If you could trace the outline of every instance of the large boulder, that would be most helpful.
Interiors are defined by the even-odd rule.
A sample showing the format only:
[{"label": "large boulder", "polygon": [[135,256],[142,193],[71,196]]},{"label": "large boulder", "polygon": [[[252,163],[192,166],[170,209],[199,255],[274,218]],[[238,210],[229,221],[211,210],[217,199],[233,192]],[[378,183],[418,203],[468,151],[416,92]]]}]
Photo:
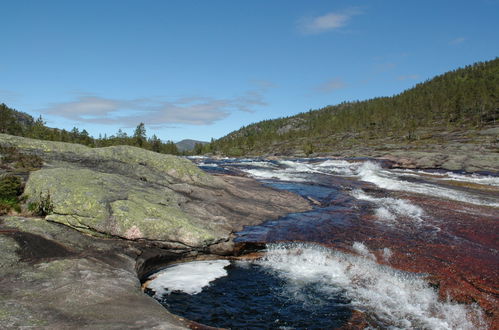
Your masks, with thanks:
[{"label": "large boulder", "polygon": [[217,235],[210,225],[182,211],[179,204],[182,200],[182,196],[163,186],[149,184],[139,180],[133,180],[121,175],[97,172],[88,169],[56,168],[54,169],[42,169],[31,174],[25,189],[25,194],[29,197],[28,202],[33,202],[48,195],[53,206],[53,212],[46,217],[47,220],[58,222],[78,229],[102,233],[129,239],[143,239],[177,242],[190,246],[195,246],[214,241]]},{"label": "large boulder", "polygon": [[44,168],[30,173],[25,189],[28,204],[35,205],[48,201],[52,207],[46,219],[63,224],[92,235],[125,238],[125,239],[150,241],[164,247],[179,249],[206,249],[213,245],[212,250],[229,253],[231,234],[246,225],[251,225],[292,212],[303,211],[310,208],[309,203],[299,196],[286,192],[274,190],[263,186],[251,179],[226,176],[213,176],[204,172],[187,159],[170,155],[160,154],[130,146],[119,146],[100,148],[92,148],[73,144],[36,140],[0,134],[0,144],[14,146],[25,152],[35,154],[45,160]]}]

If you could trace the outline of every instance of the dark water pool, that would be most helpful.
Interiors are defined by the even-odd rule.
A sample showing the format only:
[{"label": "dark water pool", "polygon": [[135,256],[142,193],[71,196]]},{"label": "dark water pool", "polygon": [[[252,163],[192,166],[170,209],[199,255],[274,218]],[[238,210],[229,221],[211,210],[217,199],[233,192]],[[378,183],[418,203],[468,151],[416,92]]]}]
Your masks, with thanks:
[{"label": "dark water pool", "polygon": [[286,289],[283,280],[267,272],[258,264],[233,262],[226,268],[228,275],[214,281],[200,293],[192,295],[181,292],[174,292],[163,296],[159,300],[170,312],[209,326],[237,329],[331,329],[341,327],[351,317],[352,311],[348,305],[349,301],[340,293],[332,294],[323,292],[313,284],[301,287],[298,293]]}]

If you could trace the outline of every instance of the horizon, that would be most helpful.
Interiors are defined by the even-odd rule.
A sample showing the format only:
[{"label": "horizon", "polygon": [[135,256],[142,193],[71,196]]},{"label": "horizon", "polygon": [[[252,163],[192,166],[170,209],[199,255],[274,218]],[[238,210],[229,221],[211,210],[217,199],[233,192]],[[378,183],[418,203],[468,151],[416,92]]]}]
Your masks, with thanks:
[{"label": "horizon", "polygon": [[372,4],[366,1],[353,1],[346,4],[331,1],[293,2],[286,1],[239,3],[235,4],[228,1],[208,2],[115,1],[75,3],[62,1],[5,3],[0,5],[5,15],[0,24],[6,34],[2,36],[4,50],[0,56],[0,102],[34,117],[43,116],[48,126],[69,130],[74,126],[96,137],[100,134],[115,135],[119,128],[130,134],[141,121],[145,124],[148,136],[155,134],[162,140],[179,141],[185,139],[208,141],[219,138],[241,127],[264,120],[285,117],[339,103],[396,95],[430,78],[467,65],[496,58],[499,53],[495,33],[499,28],[495,15],[499,10],[499,1],[482,0],[473,3],[452,1],[407,3],[392,1]]}]

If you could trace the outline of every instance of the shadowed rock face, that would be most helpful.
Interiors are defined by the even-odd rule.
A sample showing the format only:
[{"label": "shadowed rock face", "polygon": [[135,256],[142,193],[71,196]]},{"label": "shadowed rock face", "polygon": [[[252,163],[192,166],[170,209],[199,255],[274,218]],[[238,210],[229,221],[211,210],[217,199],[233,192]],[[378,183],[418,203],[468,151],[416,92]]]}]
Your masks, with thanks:
[{"label": "shadowed rock face", "polygon": [[140,284],[135,269],[135,259],[140,252],[140,243],[114,239],[101,239],[82,234],[68,227],[33,218],[8,217],[0,219],[0,309],[0,325],[5,329],[25,327],[59,329],[122,329],[126,328],[183,329],[187,327],[187,323],[169,313],[161,306],[141,292],[139,288]]},{"label": "shadowed rock face", "polygon": [[179,249],[204,249],[211,245],[214,252],[227,253],[231,250],[230,234],[245,225],[250,225],[291,212],[302,211],[309,208],[308,202],[298,196],[264,187],[252,180],[232,177],[217,177],[206,174],[187,159],[160,154],[129,146],[121,146],[92,149],[81,145],[35,140],[0,134],[0,144],[15,146],[23,151],[40,155],[46,162],[44,168],[30,174],[25,190],[29,203],[38,202],[41,196],[49,194],[53,205],[53,213],[47,216],[47,220],[61,223],[87,233],[100,236],[107,235],[129,239],[153,241],[160,246]]}]

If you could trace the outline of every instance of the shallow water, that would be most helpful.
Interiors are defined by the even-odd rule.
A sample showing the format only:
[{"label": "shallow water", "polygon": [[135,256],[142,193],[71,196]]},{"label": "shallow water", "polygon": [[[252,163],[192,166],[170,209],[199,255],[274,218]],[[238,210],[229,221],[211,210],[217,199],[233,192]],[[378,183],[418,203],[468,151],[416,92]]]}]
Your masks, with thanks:
[{"label": "shallow water", "polygon": [[[364,324],[374,327],[450,329],[485,328],[498,325],[497,297],[494,293],[499,270],[498,247],[499,176],[435,171],[389,169],[382,163],[370,160],[306,159],[279,161],[240,159],[211,160],[199,157],[196,161],[204,170],[215,173],[251,176],[272,187],[294,192],[308,199],[314,207],[311,211],[293,214],[255,226],[248,226],[238,233],[237,242],[270,244],[263,258],[245,266],[232,263],[224,270],[223,266],[218,269],[226,272],[203,285],[197,293],[180,293],[156,288],[157,296],[171,311],[207,325],[249,329],[259,320],[255,328],[335,328],[343,324],[354,311],[362,312]],[[210,306],[217,306],[216,316],[206,316]],[[306,312],[305,306],[317,308]],[[258,291],[250,293],[252,284]],[[237,293],[241,285],[245,294]],[[260,298],[258,290],[266,290]],[[303,242],[290,244],[282,242]],[[490,316],[484,316],[484,309]]]}]

